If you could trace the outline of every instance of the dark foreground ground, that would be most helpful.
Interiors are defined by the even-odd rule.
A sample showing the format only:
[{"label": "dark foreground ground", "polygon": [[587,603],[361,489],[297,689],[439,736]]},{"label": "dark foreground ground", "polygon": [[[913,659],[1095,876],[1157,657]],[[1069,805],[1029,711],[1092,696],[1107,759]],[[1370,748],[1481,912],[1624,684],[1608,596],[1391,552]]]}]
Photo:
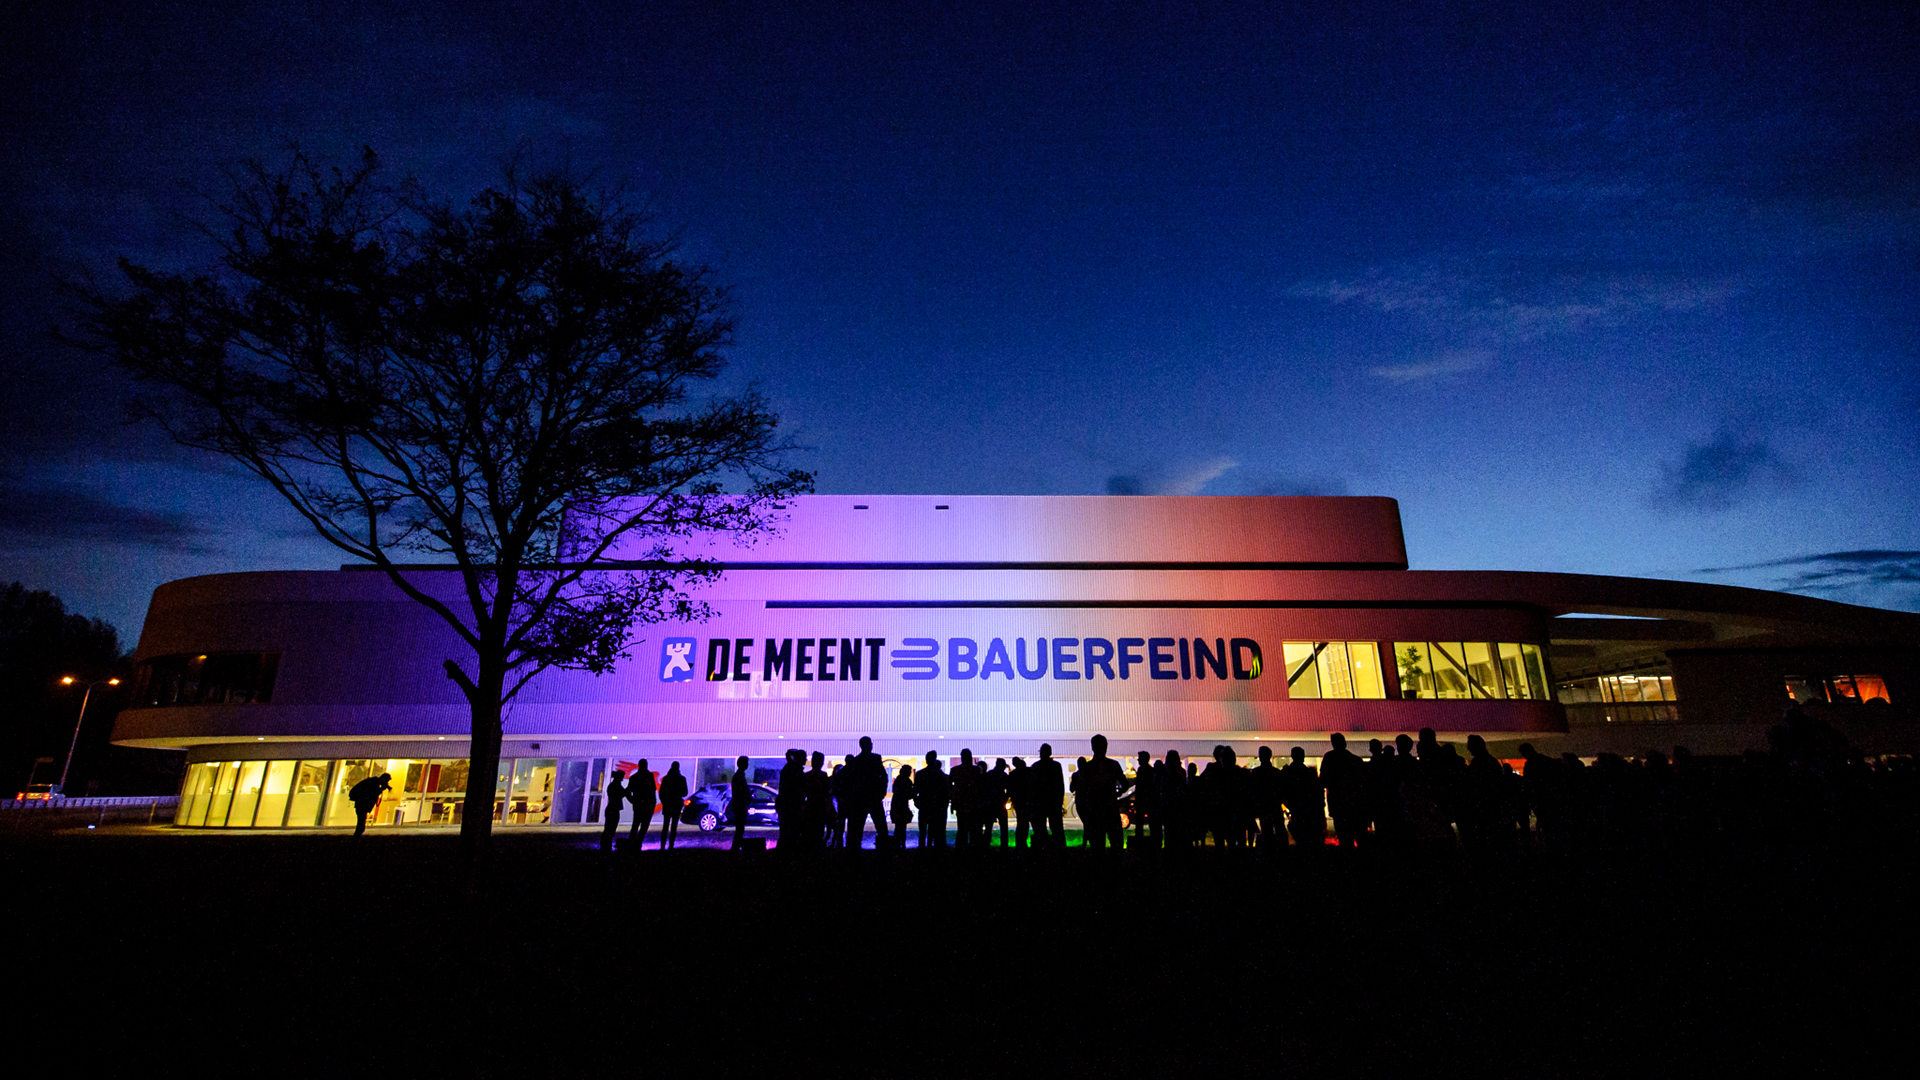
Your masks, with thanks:
[{"label": "dark foreground ground", "polygon": [[992,851],[980,857],[859,854],[799,863],[699,849],[606,862],[576,835],[502,836],[486,865],[472,867],[447,835],[209,835],[130,829],[1,837],[15,1071],[43,1075],[183,1071],[193,1075],[858,1076],[1354,1076],[1911,1075],[1915,1037],[1916,846],[1908,842],[1838,843],[1791,852],[1720,849],[1660,855],[1526,853],[1489,863],[1349,857],[1156,859],[1130,853],[1120,864]]}]

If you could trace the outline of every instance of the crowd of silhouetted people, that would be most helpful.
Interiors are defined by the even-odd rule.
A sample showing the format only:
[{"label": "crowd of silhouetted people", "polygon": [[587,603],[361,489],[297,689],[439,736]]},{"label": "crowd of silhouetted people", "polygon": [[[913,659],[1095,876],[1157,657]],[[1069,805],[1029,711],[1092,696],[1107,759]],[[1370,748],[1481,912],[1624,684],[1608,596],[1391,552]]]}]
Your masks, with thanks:
[{"label": "crowd of silhouetted people", "polygon": [[[1604,753],[1590,763],[1572,754],[1551,757],[1522,742],[1518,759],[1498,760],[1480,735],[1468,736],[1465,756],[1430,730],[1369,741],[1363,757],[1337,732],[1315,769],[1300,746],[1278,761],[1264,745],[1251,765],[1242,764],[1231,746],[1216,746],[1205,764],[1170,750],[1159,761],[1143,749],[1129,771],[1097,734],[1070,772],[1045,743],[1034,758],[977,759],[965,748],[951,769],[932,751],[918,769],[903,763],[892,776],[868,738],[829,771],[825,753],[789,749],[776,786],[777,849],[790,854],[861,847],[870,822],[876,848],[948,849],[987,848],[1065,850],[1069,806],[1087,850],[1306,849],[1373,847],[1381,850],[1495,852],[1523,849],[1631,849],[1730,838],[1772,845],[1859,830],[1863,823],[1915,826],[1920,779],[1910,758],[1866,758],[1829,726],[1795,708],[1770,733],[1770,749],[1734,758],[1697,758],[1681,747],[1632,759]],[[623,800],[636,807],[627,838],[636,851],[653,819],[652,777],[643,761],[630,782],[617,772],[610,786],[601,848],[611,851]],[[658,783],[663,849],[671,849],[688,787],[676,763]],[[748,844],[749,760],[741,756],[731,780],[728,814],[736,849]]]}]

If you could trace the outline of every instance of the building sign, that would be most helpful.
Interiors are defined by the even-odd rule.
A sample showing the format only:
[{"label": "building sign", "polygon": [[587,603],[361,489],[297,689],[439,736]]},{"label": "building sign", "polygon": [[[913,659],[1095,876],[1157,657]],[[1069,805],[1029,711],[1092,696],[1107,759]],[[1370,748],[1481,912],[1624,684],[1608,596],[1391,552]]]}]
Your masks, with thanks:
[{"label": "building sign", "polygon": [[697,638],[675,636],[661,641],[651,699],[684,701],[776,699],[879,700],[1274,699],[1288,696],[1266,664],[1280,649],[1245,632],[1162,634],[1122,627],[1088,627],[1083,633],[997,634],[990,627],[969,633],[837,634],[778,636],[709,633]]},{"label": "building sign", "polygon": [[[994,679],[1035,681],[1126,680],[1137,677],[1159,680],[1254,680],[1262,674],[1263,654],[1259,642],[1250,638],[1123,637],[1035,638],[992,639],[907,637],[890,649],[887,638],[863,637],[784,638],[707,638],[705,681],[750,682],[758,669],[762,681],[829,682],[883,681],[882,649],[896,678],[906,681]],[[688,654],[694,639],[670,638],[663,643],[661,682],[677,682],[692,679]]]}]

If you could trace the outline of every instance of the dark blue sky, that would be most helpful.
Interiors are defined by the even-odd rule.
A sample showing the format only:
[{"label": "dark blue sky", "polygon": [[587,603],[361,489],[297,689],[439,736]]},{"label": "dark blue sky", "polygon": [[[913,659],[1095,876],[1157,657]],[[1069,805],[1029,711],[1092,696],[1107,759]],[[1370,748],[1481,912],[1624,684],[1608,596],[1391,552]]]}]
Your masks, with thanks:
[{"label": "dark blue sky", "polygon": [[126,254],[156,263],[195,257],[176,223],[234,160],[298,142],[330,154],[372,145],[395,170],[462,192],[490,183],[516,146],[540,160],[566,160],[644,198],[736,295],[736,374],[762,382],[802,442],[825,493],[1376,493],[1400,499],[1415,567],[1586,571],[1790,587],[1857,602],[1920,610],[1920,53],[1915,16],[1812,5],[1300,5],[952,5],[845,3],[714,7],[535,4],[46,5],[17,17],[6,80],[3,356],[0,578],[18,577],[135,632],[152,586],[187,573],[340,563],[249,482],[119,424],[123,379],[47,344],[53,273]]}]

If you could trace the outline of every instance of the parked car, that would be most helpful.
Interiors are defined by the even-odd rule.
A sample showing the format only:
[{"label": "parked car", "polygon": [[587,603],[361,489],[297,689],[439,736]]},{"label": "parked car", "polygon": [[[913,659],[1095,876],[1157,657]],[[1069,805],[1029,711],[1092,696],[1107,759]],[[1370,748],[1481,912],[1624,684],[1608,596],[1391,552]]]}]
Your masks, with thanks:
[{"label": "parked car", "polygon": [[[704,786],[691,795],[683,812],[682,820],[695,825],[703,832],[715,832],[731,827],[732,820],[730,816],[731,788],[726,783]],[[773,788],[762,784],[752,784],[750,788],[752,801],[748,813],[748,824],[755,826],[772,826],[778,824],[775,802],[777,794]]]}]

